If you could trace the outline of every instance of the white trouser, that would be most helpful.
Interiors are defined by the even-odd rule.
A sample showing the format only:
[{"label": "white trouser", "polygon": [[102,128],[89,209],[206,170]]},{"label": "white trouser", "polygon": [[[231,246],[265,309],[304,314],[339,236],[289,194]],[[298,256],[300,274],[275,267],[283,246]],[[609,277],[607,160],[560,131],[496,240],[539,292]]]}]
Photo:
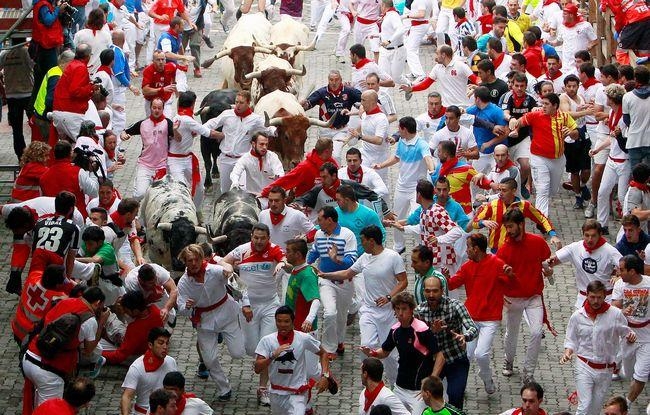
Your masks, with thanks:
[{"label": "white trouser", "polygon": [[[148,16],[147,12],[138,12],[138,22],[142,29],[138,29],[136,26],[136,43],[140,45],[145,45],[146,39],[147,41],[147,36],[150,32],[150,27],[153,23],[151,18]],[[136,53],[133,49],[131,53]]]},{"label": "white trouser", "polygon": [[409,72],[416,77],[422,77],[426,75],[421,63],[419,55],[419,51],[422,42],[422,38],[427,34],[428,25],[422,24],[423,25],[411,26],[408,32],[408,35],[405,40],[406,60],[409,68]]},{"label": "white trouser", "polygon": [[496,162],[495,161],[493,154],[478,153],[480,158],[472,161],[472,166],[477,172],[485,174],[489,174],[494,168]]},{"label": "white trouser", "polygon": [[147,62],[153,62],[153,53],[157,48],[158,42],[161,35],[165,32],[169,30],[169,24],[159,24],[152,21],[150,27],[150,35],[149,40],[147,46]]},{"label": "white trouser", "polygon": [[251,308],[254,316],[250,322],[243,321],[243,328],[246,352],[250,356],[255,356],[255,350],[261,338],[276,331],[277,329],[275,322],[275,312],[280,305],[277,295],[272,302],[257,304],[251,304]]},{"label": "white trouser", "polygon": [[605,400],[609,393],[609,389],[611,382],[612,369],[595,369],[590,367],[584,362],[576,357],[575,359],[575,375],[578,403],[575,415],[598,415],[600,412]]},{"label": "white trouser", "polygon": [[[390,153],[383,154],[378,156],[371,156],[367,154],[362,150],[360,150],[362,154],[362,166],[367,167],[365,168],[371,169],[373,164],[377,164],[382,162],[388,159],[390,155]],[[380,170],[375,170],[381,178],[384,183],[388,185],[389,181],[388,175],[389,171],[388,167]]]},{"label": "white trouser", "polygon": [[188,90],[187,77],[187,72],[177,68],[176,73],[175,80],[177,89],[179,93],[181,92],[185,92]]},{"label": "white trouser", "polygon": [[525,313],[530,332],[530,338],[527,347],[526,355],[524,363],[524,373],[528,375],[533,375],[537,364],[539,352],[541,344],[543,329],[543,320],[544,310],[541,295],[537,295],[527,298],[505,297],[506,321],[506,331],[504,339],[505,360],[513,364],[516,356],[516,349],[522,316]]},{"label": "white trouser", "polygon": [[306,393],[300,394],[292,394],[282,395],[275,393],[271,390],[269,395],[270,401],[270,406],[272,415],[304,415],[306,408],[307,398]]},{"label": "white trouser", "polygon": [[224,9],[221,21],[228,29],[232,28],[236,22],[235,20],[236,8],[234,0],[222,0],[221,3],[223,5]]},{"label": "white trouser", "polygon": [[396,84],[403,84],[405,81],[402,76],[405,67],[406,51],[405,47],[402,45],[398,45],[401,47],[395,47],[395,49],[387,49],[381,46],[379,56],[378,65],[382,70],[389,74]]},{"label": "white trouser", "polygon": [[156,169],[149,168],[142,165],[138,163],[136,165],[136,169],[134,177],[133,192],[133,197],[141,201],[147,190],[153,182],[153,178],[156,173]]},{"label": "white trouser", "polygon": [[488,383],[492,378],[492,370],[490,366],[490,359],[494,337],[500,326],[500,321],[476,321],[479,330],[479,334],[477,338],[467,344],[467,355],[470,360],[475,359],[479,367],[478,375],[482,379],[484,383]]},{"label": "white trouser", "polygon": [[136,42],[138,35],[136,26],[132,22],[127,22],[122,28],[124,32],[124,36],[125,42],[129,49],[128,58],[128,68],[124,68],[126,70],[135,68],[136,60],[135,47],[136,49]]},{"label": "white trouser", "polygon": [[366,24],[362,23],[357,20],[354,24],[353,29],[354,38],[354,42],[362,45],[367,38],[369,45],[369,50],[372,52],[379,52],[379,44],[380,46],[379,37],[379,29],[377,23]]},{"label": "white trouser", "polygon": [[217,392],[219,396],[225,394],[230,391],[230,386],[229,381],[222,368],[219,359],[218,334],[220,333],[232,359],[240,359],[244,357],[244,338],[240,324],[240,312],[239,305],[234,301],[230,299],[228,301],[212,312],[223,313],[223,323],[215,326],[213,330],[202,329],[200,326],[197,330],[197,340],[199,349],[204,363],[210,372],[210,377],[217,387]]},{"label": "white trouser", "polygon": [[[65,382],[61,377],[49,371],[43,369],[25,358],[22,359],[24,376],[30,380],[33,383],[35,391],[34,400],[34,409],[40,405],[45,401],[52,398],[61,398],[63,395]],[[32,353],[28,351],[27,353]]]},{"label": "white trouser", "polygon": [[[323,137],[332,139],[333,144],[333,149],[332,156],[341,166],[341,152],[344,146],[348,136],[347,126],[342,127],[344,128],[339,129],[323,128],[319,128],[319,137]],[[345,159],[343,157],[343,162]]]},{"label": "white trouser", "polygon": [[[232,182],[230,176],[234,167],[238,160],[238,158],[229,157],[222,153],[217,157],[217,166],[219,170],[220,175],[220,179],[221,193],[224,193],[230,190],[232,186]],[[244,179],[240,185],[243,188],[245,185],[245,175],[241,175]]]},{"label": "white trouser", "polygon": [[[639,382],[648,383],[650,372],[650,343],[646,342],[637,342],[630,344],[623,340],[622,343],[623,361],[622,359],[623,372],[626,378],[633,378]],[[634,330],[648,330],[647,326],[646,328],[636,329]]]},{"label": "white trouser", "polygon": [[[186,184],[190,190],[191,193],[192,189],[192,159],[191,155],[186,157],[168,157],[167,161],[169,170],[168,172],[173,178]],[[194,190],[193,200],[198,212],[202,211],[201,210],[204,197],[203,177],[201,177]]]},{"label": "white trouser", "polygon": [[126,96],[126,92],[127,88],[123,86],[117,81],[119,85],[115,85],[114,91],[113,104],[121,106],[121,110],[116,109],[112,107],[112,129],[115,134],[119,138],[122,131],[124,131],[126,124],[126,107],[127,103]]},{"label": "white trouser", "polygon": [[335,52],[335,56],[346,56],[348,51],[346,47],[352,28],[350,21],[346,15],[333,9],[329,3],[328,3],[324,9],[317,28],[317,35],[319,39],[323,39],[323,36],[329,25],[329,24],[335,13],[338,17],[340,28],[339,35]]},{"label": "white trouser", "polygon": [[622,162],[618,162],[608,159],[605,166],[598,193],[597,202],[597,219],[601,226],[608,226],[610,210],[610,205],[609,200],[613,187],[618,183],[618,201],[622,203],[625,197],[631,173],[631,169],[629,161]]},{"label": "white trouser", "polygon": [[335,353],[339,343],[343,343],[345,339],[347,316],[354,292],[354,284],[349,281],[345,281],[341,284],[337,284],[319,279],[319,287],[320,299],[324,309],[323,314],[323,318],[322,345],[323,349],[329,353]]},{"label": "white trouser", "polygon": [[[380,348],[389,335],[391,328],[397,321],[390,302],[382,307],[372,306],[365,304],[361,306],[359,314],[360,342],[361,346],[367,346],[374,350]],[[385,374],[389,385],[394,385],[397,377],[398,361],[397,362],[398,352],[394,349],[389,356],[382,360],[385,370]]]},{"label": "white trouser", "polygon": [[[175,109],[174,110],[175,95],[171,94],[173,95],[164,103],[163,112],[164,116],[168,118],[172,119],[174,115]],[[151,102],[146,100],[145,99],[145,103],[144,107],[146,116],[149,117],[151,114]]]},{"label": "white trouser", "polygon": [[421,415],[427,407],[422,398],[419,390],[415,391],[410,390],[402,388],[396,385],[393,389],[393,393],[399,398],[402,403],[411,413],[411,415]]},{"label": "white trouser", "polygon": [[326,9],[330,8],[330,1],[326,0],[311,0],[310,5],[311,3],[311,9],[309,27],[316,27],[321,22],[324,15]]},{"label": "white trouser", "polygon": [[441,6],[436,25],[436,33],[444,35],[452,30],[454,23],[453,10],[449,8],[442,8]]},{"label": "white trouser", "polygon": [[75,141],[79,135],[81,124],[84,120],[86,114],[81,114],[63,111],[52,111],[52,120],[53,124],[56,129],[60,139],[65,136]]},{"label": "white trouser", "polygon": [[[396,188],[393,201],[393,207],[392,209],[398,220],[406,219],[408,216],[415,208],[416,193],[414,188],[412,191],[404,192],[400,191]],[[399,251],[403,249],[405,245],[405,239],[404,232],[399,230],[395,229],[394,234],[394,243],[393,250]],[[382,170],[388,170],[387,168]]]},{"label": "white trouser", "polygon": [[556,195],[559,189],[565,169],[566,160],[564,155],[556,159],[552,159],[535,155],[531,155],[530,161],[531,167],[531,171],[536,190],[536,194],[535,207],[548,217],[549,211],[549,206],[551,198]]}]

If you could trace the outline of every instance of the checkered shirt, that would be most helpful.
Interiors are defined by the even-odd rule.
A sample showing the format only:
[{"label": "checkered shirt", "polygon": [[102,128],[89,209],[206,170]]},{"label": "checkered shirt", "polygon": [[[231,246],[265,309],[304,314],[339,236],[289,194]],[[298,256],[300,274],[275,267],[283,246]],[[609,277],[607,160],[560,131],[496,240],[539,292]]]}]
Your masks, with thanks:
[{"label": "checkered shirt", "polygon": [[452,331],[456,333],[463,333],[467,343],[478,337],[478,328],[470,316],[466,308],[460,301],[442,296],[438,307],[433,311],[426,301],[418,305],[415,310],[415,317],[425,322],[429,325],[435,320],[443,320],[447,327],[446,329],[438,333],[434,333],[440,349],[443,353],[446,363],[452,362],[467,356],[465,348],[461,348],[458,342],[453,339]]},{"label": "checkered shirt", "polygon": [[452,230],[456,225],[450,217],[444,208],[436,203],[434,203],[427,209],[422,209],[420,216],[420,235],[422,244],[430,248],[433,253],[433,257],[432,266],[443,265],[453,265],[456,261],[456,254],[453,246],[449,245],[432,244],[428,241],[430,236],[441,236]]}]

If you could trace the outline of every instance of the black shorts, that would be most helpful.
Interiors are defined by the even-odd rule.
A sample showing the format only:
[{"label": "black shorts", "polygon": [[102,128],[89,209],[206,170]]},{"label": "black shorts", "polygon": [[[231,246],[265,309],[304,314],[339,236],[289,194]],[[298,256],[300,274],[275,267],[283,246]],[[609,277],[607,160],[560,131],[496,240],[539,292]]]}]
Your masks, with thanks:
[{"label": "black shorts", "polygon": [[642,21],[636,22],[625,26],[622,30],[619,37],[619,47],[623,49],[640,50],[650,50],[650,18]]},{"label": "black shorts", "polygon": [[566,165],[565,170],[569,173],[579,173],[583,170],[590,170],[591,164],[591,159],[589,155],[589,151],[591,147],[591,141],[585,137],[585,127],[579,129],[580,137],[577,141],[569,143],[565,142],[564,152],[566,157]]}]

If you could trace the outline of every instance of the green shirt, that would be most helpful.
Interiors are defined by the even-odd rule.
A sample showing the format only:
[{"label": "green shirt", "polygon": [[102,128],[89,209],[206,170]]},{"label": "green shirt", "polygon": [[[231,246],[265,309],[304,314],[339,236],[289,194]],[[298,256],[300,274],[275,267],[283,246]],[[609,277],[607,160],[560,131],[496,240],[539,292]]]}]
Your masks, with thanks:
[{"label": "green shirt", "polygon": [[[117,259],[114,248],[110,243],[104,242],[102,246],[99,249],[93,256],[99,256],[102,260],[102,274],[107,275],[113,274],[119,272],[119,268],[118,266]],[[86,248],[85,243],[82,242],[82,252],[86,252]]]},{"label": "green shirt", "polygon": [[[312,301],[319,298],[318,278],[314,270],[311,266],[305,266],[297,272],[293,270],[288,281],[285,301],[285,305],[289,306],[295,312],[295,328],[299,331],[309,312]],[[312,324],[312,329],[317,330],[317,319],[315,318]]]},{"label": "green shirt", "polygon": [[427,300],[424,295],[424,280],[433,276],[437,277],[441,282],[442,287],[444,296],[448,296],[448,290],[447,281],[444,275],[442,274],[433,267],[431,267],[427,273],[423,276],[416,274],[415,279],[414,295],[417,305]]},{"label": "green shirt", "polygon": [[465,415],[465,412],[455,407],[448,403],[446,403],[444,407],[440,410],[439,411],[435,411],[432,409],[428,407],[423,411],[422,415]]}]

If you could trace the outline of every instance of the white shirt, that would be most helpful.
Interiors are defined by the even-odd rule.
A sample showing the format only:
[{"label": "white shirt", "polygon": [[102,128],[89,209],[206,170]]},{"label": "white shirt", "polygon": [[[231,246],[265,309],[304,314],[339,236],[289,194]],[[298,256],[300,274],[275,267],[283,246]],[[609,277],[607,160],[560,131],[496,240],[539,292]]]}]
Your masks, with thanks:
[{"label": "white shirt", "polygon": [[[644,324],[650,320],[650,311],[648,307],[648,300],[650,297],[650,277],[643,274],[642,281],[638,284],[634,285],[627,283],[620,279],[615,283],[612,296],[612,300],[622,300],[622,305],[621,310],[631,307],[633,312],[626,316],[628,323]],[[650,325],[643,327],[636,327],[633,329],[637,335],[637,342],[646,343],[650,343]]]},{"label": "white shirt", "polygon": [[286,249],[286,242],[302,234],[306,234],[315,228],[313,224],[304,213],[286,205],[282,213],[284,217],[277,225],[273,225],[270,218],[270,209],[266,209],[260,212],[259,217],[259,222],[268,225],[270,232],[270,239],[284,250]]},{"label": "white shirt", "polygon": [[[290,348],[281,353],[279,357],[273,360],[268,371],[271,385],[276,385],[283,386],[288,388],[297,389],[307,384],[306,357],[307,352],[317,354],[320,350],[320,342],[309,334],[294,330],[294,337]],[[278,339],[278,333],[275,332],[263,337],[259,342],[256,348],[255,353],[268,359],[272,354],[280,345]],[[281,395],[292,395],[291,391],[278,390],[271,387],[270,393]]]},{"label": "white shirt", "polygon": [[203,125],[190,116],[186,115],[176,115],[173,120],[174,123],[180,123],[177,129],[178,133],[181,137],[180,142],[176,138],[169,140],[169,153],[185,155],[192,153],[192,148],[194,143],[194,139],[197,135],[209,137],[211,129]]},{"label": "white shirt", "polygon": [[[611,290],[612,286],[610,280],[614,268],[618,266],[619,261],[622,256],[618,250],[610,244],[606,243],[590,253],[585,250],[582,240],[570,244],[557,251],[556,255],[560,262],[569,262],[573,265],[576,279],[576,283],[578,290],[586,293],[587,285],[594,280],[600,280],[605,286],[607,290]],[[582,307],[586,294],[579,295],[575,305],[576,309]]]},{"label": "white shirt", "polygon": [[411,6],[409,10],[415,12],[420,11],[424,11],[424,17],[414,20],[428,20],[432,18],[436,18],[438,16],[439,10],[438,2],[436,2],[425,0],[414,0],[411,4]]},{"label": "white shirt", "polygon": [[163,380],[166,374],[178,370],[175,359],[170,356],[166,356],[162,365],[156,371],[150,372],[146,372],[143,364],[144,355],[137,358],[130,366],[123,382],[122,388],[128,388],[136,391],[136,395],[135,404],[145,409],[149,409],[149,396],[155,390],[163,387]]},{"label": "white shirt", "polygon": [[378,93],[378,104],[382,112],[388,115],[386,116],[396,114],[396,107],[393,99],[389,93],[384,90],[380,89]]},{"label": "white shirt", "polygon": [[369,415],[373,407],[379,405],[386,405],[390,408],[393,415],[410,415],[410,411],[406,409],[400,399],[388,388],[384,386],[371,405],[368,411],[364,411],[365,399],[364,390],[362,390],[359,396],[359,406],[358,415]]},{"label": "white shirt", "polygon": [[[35,211],[38,218],[39,219],[46,215],[51,215],[55,213],[55,197],[40,196],[26,201],[14,203],[9,203],[2,206],[1,214],[5,219],[14,208],[26,206]],[[77,208],[75,207],[72,220],[75,225],[82,229],[84,228],[84,221],[83,217]]]},{"label": "white shirt", "polygon": [[367,75],[374,73],[378,75],[381,81],[389,80],[392,79],[389,74],[380,68],[376,62],[371,61],[366,63],[360,68],[353,67],[351,75],[351,86],[363,92],[367,90],[365,82]]},{"label": "white shirt", "polygon": [[350,1],[354,6],[358,15],[363,18],[371,20],[378,20],[380,16],[380,0],[352,0]]},{"label": "white shirt", "polygon": [[369,115],[365,113],[361,115],[361,134],[365,136],[376,136],[383,139],[382,144],[371,144],[366,141],[362,141],[360,150],[362,154],[363,165],[370,165],[384,161],[388,158],[390,151],[390,145],[387,140],[389,124],[387,117],[384,113],[378,113]]},{"label": "white shirt", "polygon": [[194,397],[186,398],[186,402],[185,407],[181,415],[212,415],[214,412],[206,402],[201,399]]},{"label": "white shirt", "polygon": [[554,79],[550,79],[546,74],[542,75],[539,79],[539,82],[548,80],[549,81],[553,83],[554,91],[557,94],[562,94],[564,90],[564,79],[568,74],[567,72],[563,70],[560,75],[560,76]]},{"label": "white shirt", "polygon": [[573,350],[576,355],[581,356],[594,363],[602,363],[606,364],[615,362],[616,356],[619,349],[619,342],[617,338],[621,338],[627,335],[631,330],[628,328],[627,321],[621,310],[615,307],[611,307],[604,313],[597,315],[596,319],[592,321],[587,315],[584,307],[581,307],[573,313],[569,320],[565,338],[564,347]]},{"label": "white shirt", "polygon": [[115,94],[114,89],[114,85],[111,74],[110,75],[104,71],[97,71],[92,75],[91,79],[98,78],[102,81],[101,85],[107,90],[109,94],[106,98],[107,109],[112,109],[111,104],[113,103],[113,99]]},{"label": "white shirt", "polygon": [[[88,215],[92,211],[90,210],[99,206],[99,199],[100,198],[96,197],[87,202],[86,204]],[[116,197],[113,203],[107,211],[109,215],[117,210],[117,208],[121,200],[119,197]]]},{"label": "white shirt", "polygon": [[[386,185],[378,174],[375,170],[368,167],[361,166],[363,176],[362,177],[361,184],[362,184],[371,189],[379,196],[382,198],[388,197],[388,189]],[[352,180],[349,176],[347,167],[343,167],[338,170],[338,178],[342,180]]]},{"label": "white shirt", "polygon": [[[140,284],[138,278],[138,273],[141,267],[142,266],[137,266],[129,271],[124,280],[124,286],[127,291],[141,291],[146,300],[153,293],[145,290]],[[170,272],[160,265],[153,263],[148,264],[155,269],[156,278],[156,286],[163,287],[171,278]],[[160,308],[164,307],[169,299],[169,295],[166,289],[163,288],[161,297],[155,304]],[[171,317],[175,316],[176,312],[172,307],[169,313]]]},{"label": "white shirt", "polygon": [[392,304],[386,304],[382,307],[378,307],[375,302],[376,299],[390,294],[397,284],[396,276],[401,273],[405,273],[404,261],[396,251],[386,248],[378,255],[373,255],[366,253],[360,256],[349,269],[358,274],[363,273],[363,277],[365,289],[362,296],[362,312],[364,307],[369,311],[380,309],[384,310],[392,311]]},{"label": "white shirt", "polygon": [[268,249],[262,253],[256,252],[252,250],[251,243],[247,242],[235,248],[228,254],[235,259],[235,263],[238,267],[240,277],[247,287],[247,291],[244,295],[242,302],[244,306],[253,304],[254,305],[268,304],[278,300],[276,289],[276,277],[274,274],[275,268],[284,253],[276,251],[280,248],[271,242]]},{"label": "white shirt", "polygon": [[404,44],[404,34],[406,29],[403,24],[400,15],[395,11],[391,11],[386,13],[382,21],[380,34],[382,42],[387,41],[391,43],[387,47],[397,47]]},{"label": "white shirt", "polygon": [[91,29],[86,28],[78,31],[74,37],[74,44],[77,45],[84,43],[88,44],[91,48],[91,56],[88,65],[89,73],[95,73],[100,65],[100,53],[104,50],[110,48],[112,41],[110,31],[98,30],[94,31]]},{"label": "white shirt", "polygon": [[85,136],[81,136],[76,139],[76,142],[74,148],[79,148],[91,151],[96,155],[99,161],[104,172],[106,172],[107,156],[105,151],[101,144],[97,142],[90,137]]},{"label": "white shirt", "polygon": [[258,114],[253,113],[242,119],[234,113],[234,109],[230,109],[223,112],[217,117],[206,122],[204,126],[214,131],[219,127],[223,127],[222,131],[225,136],[219,145],[222,153],[232,156],[239,157],[250,150],[250,143],[251,135],[258,131],[268,131],[264,124],[264,119]]},{"label": "white shirt", "polygon": [[440,123],[445,114],[437,118],[432,118],[428,112],[424,112],[416,117],[417,127],[418,133],[421,133],[425,140],[430,141],[432,137],[437,130]]},{"label": "white shirt", "polygon": [[459,124],[459,130],[455,132],[450,131],[447,125],[433,134],[429,141],[429,147],[437,159],[437,150],[440,143],[444,141],[452,141],[456,143],[457,153],[461,150],[465,151],[477,147],[477,144],[472,130]]},{"label": "white shirt", "polygon": [[450,63],[446,66],[439,63],[435,64],[428,76],[435,81],[439,92],[442,97],[442,102],[444,106],[456,105],[462,107],[466,107],[470,105],[470,100],[467,96],[467,89],[468,79],[473,73],[470,67],[459,58],[454,57]]},{"label": "white shirt", "polygon": [[622,104],[623,114],[629,114],[630,118],[630,123],[627,135],[627,141],[626,145],[627,149],[640,147],[648,145],[646,138],[646,131],[650,131],[650,98],[643,99],[635,94],[635,91],[631,91],[624,94]]},{"label": "white shirt", "polygon": [[[586,89],[585,89],[581,83],[580,87],[579,85],[578,94],[585,98],[586,103],[595,102],[597,94],[601,89],[604,96],[604,88],[602,84],[598,83],[599,84],[592,85]],[[598,123],[594,115],[585,115],[584,118],[588,129],[595,128]],[[596,137],[592,137],[592,139],[595,144]],[[605,103],[606,101],[606,95],[605,97]]]},{"label": "white shirt", "polygon": [[[594,99],[594,103],[603,107],[603,112],[610,112],[611,108],[607,104],[608,100],[605,91],[605,86],[601,84],[597,84],[600,86],[596,92]],[[597,133],[602,134],[609,134],[610,132],[608,125],[608,119],[606,118],[598,123],[596,130]]]},{"label": "white shirt", "polygon": [[[231,173],[230,178],[232,183],[232,187],[238,187],[239,183],[245,182],[245,188],[248,192],[259,193],[267,186],[279,177],[284,175],[284,171],[282,163],[276,153],[269,151],[261,158],[262,162],[262,166],[260,168],[259,159],[251,154],[250,151],[238,159]],[[245,180],[242,180],[242,176],[245,176]]]},{"label": "white shirt", "polygon": [[496,67],[494,73],[495,77],[504,81],[507,82],[507,75],[511,72],[510,65],[511,67],[512,58],[509,54],[504,54],[503,59],[500,65]]},{"label": "white shirt", "polygon": [[575,67],[575,61],[574,54],[580,50],[586,50],[590,42],[595,40],[598,38],[591,24],[587,21],[583,21],[570,28],[566,27],[564,24],[560,24],[558,28],[558,37],[563,41],[561,57],[562,61],[562,66],[568,68]]}]

